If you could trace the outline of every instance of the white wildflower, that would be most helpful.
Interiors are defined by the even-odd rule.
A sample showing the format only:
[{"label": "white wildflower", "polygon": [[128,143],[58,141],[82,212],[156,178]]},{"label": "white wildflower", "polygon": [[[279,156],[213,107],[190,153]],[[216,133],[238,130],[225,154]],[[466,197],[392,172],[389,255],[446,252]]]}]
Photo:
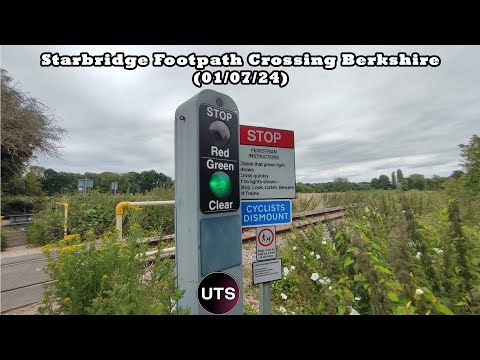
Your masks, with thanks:
[{"label": "white wildflower", "polygon": [[287,300],[288,296],[287,298],[287,295],[282,292],[281,295],[281,297],[283,300]]},{"label": "white wildflower", "polygon": [[359,315],[361,314],[352,307],[350,307],[350,311],[349,315]]},{"label": "white wildflower", "polygon": [[292,311],[291,313],[292,315],[296,315],[296,313]]},{"label": "white wildflower", "polygon": [[324,241],[323,239],[322,244],[326,244],[327,243],[325,239]]},{"label": "white wildflower", "polygon": [[298,249],[296,248],[298,247],[294,246],[291,248],[295,251]]},{"label": "white wildflower", "polygon": [[365,218],[367,217],[363,216],[362,215],[363,219],[367,219]]},{"label": "white wildflower", "polygon": [[360,301],[362,299],[360,297],[356,297],[354,298],[356,301]]},{"label": "white wildflower", "polygon": [[365,207],[365,211],[368,213],[369,212],[369,208],[367,207]]},{"label": "white wildflower", "polygon": [[434,251],[438,254],[442,254],[443,252],[443,250],[438,248],[433,248]]},{"label": "white wildflower", "polygon": [[402,213],[405,213],[405,210],[402,210]]},{"label": "white wildflower", "polygon": [[319,260],[320,259],[320,255],[318,254],[316,254],[316,260]]},{"label": "white wildflower", "polygon": [[420,253],[422,252],[417,252],[416,256],[415,256],[419,261],[422,254]]},{"label": "white wildflower", "polygon": [[420,289],[416,289],[415,294],[420,296],[420,295],[424,294],[424,291]]},{"label": "white wildflower", "polygon": [[286,277],[288,275],[290,271],[289,271],[288,267],[284,267],[283,272],[283,273]]},{"label": "white wildflower", "polygon": [[314,254],[313,250],[311,253],[310,251],[310,255],[313,256]]},{"label": "white wildflower", "polygon": [[332,286],[330,286],[329,285],[328,290],[332,290]]},{"label": "white wildflower", "polygon": [[324,277],[318,281],[320,282],[320,283],[324,285],[331,283],[331,281],[328,277]]},{"label": "white wildflower", "polygon": [[304,257],[303,255],[303,259],[306,259],[305,255]]},{"label": "white wildflower", "polygon": [[285,315],[287,312],[285,308],[283,307],[279,307],[278,309],[281,313]]},{"label": "white wildflower", "polygon": [[291,270],[295,270],[296,269],[295,266],[292,265],[290,268]]},{"label": "white wildflower", "polygon": [[312,273],[311,278],[311,280],[316,281],[319,279],[319,274],[317,273]]}]

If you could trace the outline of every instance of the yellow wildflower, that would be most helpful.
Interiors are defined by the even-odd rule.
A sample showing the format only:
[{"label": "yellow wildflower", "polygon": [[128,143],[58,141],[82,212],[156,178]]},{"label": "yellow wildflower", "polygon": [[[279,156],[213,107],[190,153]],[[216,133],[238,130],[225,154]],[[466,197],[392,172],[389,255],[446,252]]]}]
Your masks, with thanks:
[{"label": "yellow wildflower", "polygon": [[61,253],[71,251],[73,251],[79,247],[83,245],[81,244],[77,244],[75,245],[71,245],[58,249],[58,252]]},{"label": "yellow wildflower", "polygon": [[136,223],[135,222],[132,226],[132,229],[140,229],[141,228],[140,224]]},{"label": "yellow wildflower", "polygon": [[142,209],[140,206],[129,206],[129,208],[133,210],[138,211]]},{"label": "yellow wildflower", "polygon": [[105,274],[101,277],[104,279],[108,279],[108,275],[106,274]]},{"label": "yellow wildflower", "polygon": [[53,248],[54,246],[54,244],[46,244],[45,246],[41,247],[40,251],[41,250],[43,252],[47,252]]},{"label": "yellow wildflower", "polygon": [[64,299],[64,302],[69,302],[72,300],[68,297]]},{"label": "yellow wildflower", "polygon": [[94,232],[91,230],[90,230],[86,232],[86,236],[90,236],[94,235]]},{"label": "yellow wildflower", "polygon": [[64,240],[66,241],[71,240],[77,238],[81,237],[80,236],[80,234],[73,234],[69,235],[65,235],[63,239]]}]

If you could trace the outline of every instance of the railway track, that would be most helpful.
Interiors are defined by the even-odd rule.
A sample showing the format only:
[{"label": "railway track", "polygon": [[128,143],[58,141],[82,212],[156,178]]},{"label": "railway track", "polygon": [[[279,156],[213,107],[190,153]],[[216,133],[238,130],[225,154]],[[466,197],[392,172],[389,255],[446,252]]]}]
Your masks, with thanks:
[{"label": "railway track", "polygon": [[[344,216],[344,207],[336,207],[332,208],[327,208],[319,210],[307,211],[295,214],[292,218],[292,225],[284,225],[276,226],[276,233],[278,234],[287,232],[294,228],[300,228],[320,222],[338,219]],[[158,237],[145,238],[143,241],[148,242],[152,247],[163,241],[170,241],[175,239],[175,234]],[[242,241],[254,241],[256,235],[255,228],[245,228],[242,232]],[[163,251],[166,257],[168,255],[174,257],[175,252],[175,248],[168,248]],[[151,256],[157,252],[149,252],[146,256]]]},{"label": "railway track", "polygon": [[[1,265],[2,273],[2,305],[1,314],[9,312],[40,302],[43,290],[43,284],[51,282],[47,275],[39,269],[46,264],[45,258],[41,256],[36,258],[6,263]],[[285,233],[289,231],[293,228],[301,228],[318,223],[343,218],[344,214],[344,208],[338,207],[321,209],[294,214],[291,225],[281,225],[276,227],[276,233]],[[152,246],[158,245],[162,241],[170,241],[175,239],[175,234],[159,237],[144,238],[142,242],[147,242]],[[242,242],[254,241],[256,233],[254,228],[247,228],[242,230]],[[23,272],[27,278],[19,279],[12,281],[4,278],[4,274],[12,274],[15,272]],[[175,248],[173,247],[161,250],[164,257],[175,257]],[[154,259],[158,250],[154,250],[143,254],[148,261]],[[19,303],[15,306],[15,298],[21,298]],[[4,283],[11,284],[4,287]]]}]

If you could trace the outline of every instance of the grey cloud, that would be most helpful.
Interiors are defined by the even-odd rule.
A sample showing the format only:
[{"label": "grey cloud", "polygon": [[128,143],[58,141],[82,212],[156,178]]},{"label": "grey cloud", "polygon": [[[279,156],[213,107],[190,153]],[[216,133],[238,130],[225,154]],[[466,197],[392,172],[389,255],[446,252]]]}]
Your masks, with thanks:
[{"label": "grey cloud", "polygon": [[273,86],[216,86],[208,87],[230,95],[239,106],[241,123],[251,125],[295,130],[297,180],[310,182],[329,181],[338,176],[347,177],[353,181],[367,181],[401,167],[405,175],[417,172],[430,176],[434,174],[447,175],[459,168],[460,156],[458,144],[467,142],[470,136],[479,131],[480,109],[480,69],[480,48],[475,46],[162,46],[2,46],[2,65],[26,90],[52,108],[61,119],[60,125],[68,130],[70,136],[63,141],[63,160],[39,158],[36,163],[56,169],[75,172],[94,171],[140,171],[152,168],[174,177],[174,129],[173,118],[176,107],[200,91],[191,84],[192,68],[171,68],[149,67],[131,71],[112,68],[43,68],[39,66],[40,53],[48,51],[71,55],[86,51],[96,54],[121,51],[134,55],[149,55],[157,50],[172,54],[196,54],[211,55],[234,51],[246,58],[249,52],[259,51],[265,54],[295,55],[309,52],[313,55],[339,55],[343,50],[369,55],[381,50],[388,55],[402,52],[440,55],[442,62],[438,68],[340,68],[329,70],[314,68],[283,68],[290,75],[290,83],[284,89]]}]

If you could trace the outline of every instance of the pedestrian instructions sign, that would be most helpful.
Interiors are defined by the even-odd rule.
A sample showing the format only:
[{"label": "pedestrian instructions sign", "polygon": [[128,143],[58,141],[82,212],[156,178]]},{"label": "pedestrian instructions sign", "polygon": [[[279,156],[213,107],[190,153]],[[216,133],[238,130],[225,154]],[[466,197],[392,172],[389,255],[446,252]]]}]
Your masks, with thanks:
[{"label": "pedestrian instructions sign", "polygon": [[276,239],[275,226],[270,226],[266,227],[256,227],[256,257],[257,261],[271,260],[276,258]]},{"label": "pedestrian instructions sign", "polygon": [[252,264],[253,284],[259,284],[272,281],[281,280],[282,276],[282,259],[281,258],[273,260],[257,262],[253,262]]},{"label": "pedestrian instructions sign", "polygon": [[254,227],[270,225],[278,225],[291,224],[292,220],[292,211],[291,200],[243,200],[241,203],[242,227]]},{"label": "pedestrian instructions sign", "polygon": [[250,126],[240,125],[240,151],[239,155],[240,163],[240,199],[292,199],[296,197],[295,190],[295,165],[294,132],[289,130],[284,130]]}]

